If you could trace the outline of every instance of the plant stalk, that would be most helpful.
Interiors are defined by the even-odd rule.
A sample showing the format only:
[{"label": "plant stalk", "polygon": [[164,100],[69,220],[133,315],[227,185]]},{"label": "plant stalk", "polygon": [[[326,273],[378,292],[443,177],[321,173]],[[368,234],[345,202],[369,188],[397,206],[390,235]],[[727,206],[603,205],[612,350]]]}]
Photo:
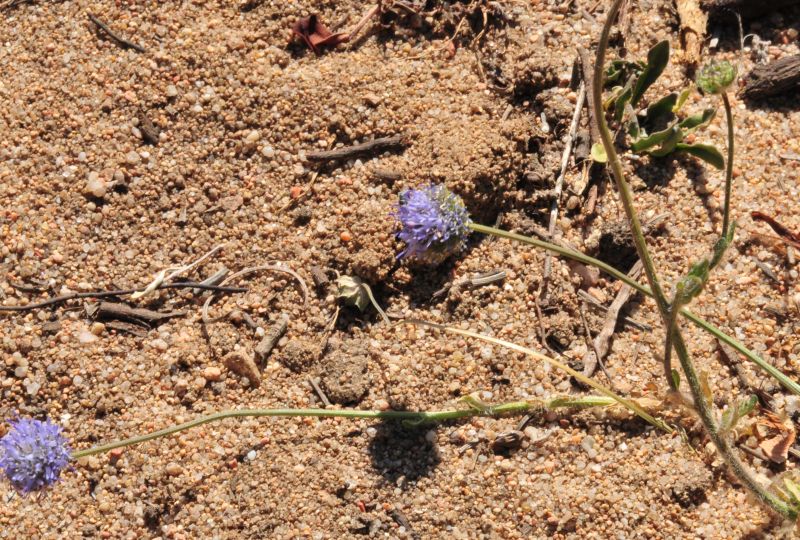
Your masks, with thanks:
[{"label": "plant stalk", "polygon": [[727,91],[723,91],[721,95],[726,115],[727,131],[727,160],[726,165],[725,188],[722,231],[721,238],[727,238],[730,226],[730,211],[732,192],[733,160],[734,160],[734,129],[732,109]]},{"label": "plant stalk", "polygon": [[547,400],[533,400],[508,402],[484,408],[471,408],[436,411],[384,411],[362,410],[310,409],[250,409],[228,410],[201,417],[157,431],[73,452],[71,456],[76,459],[107,452],[117,448],[131,446],[174,434],[206,424],[230,418],[255,417],[303,417],[400,420],[410,422],[415,425],[441,422],[479,416],[484,417],[495,417],[525,414],[543,409],[548,410],[557,408],[606,406],[616,403],[613,399],[600,396],[587,396],[585,397],[558,397]]},{"label": "plant stalk", "polygon": [[[568,249],[558,245],[515,233],[476,223],[472,223],[468,226],[476,232],[495,236],[534,246],[554,253],[571,260],[596,267],[613,277],[627,284],[642,294],[652,297],[653,293],[648,287],[631,278],[626,274],[604,262],[574,250]],[[745,356],[774,378],[783,386],[796,395],[800,395],[800,386],[780,371],[745,346],[740,342],[686,308],[681,308],[679,313],[694,324],[730,346]]]},{"label": "plant stalk", "polygon": [[[675,327],[672,334],[673,344],[693,396],[695,407],[711,439],[721,456],[741,482],[763,502],[780,515],[793,520],[797,517],[795,511],[774,495],[770,493],[754,479],[735,454],[726,437],[719,432],[713,413],[711,404],[707,402],[698,376],[679,328]],[[597,121],[601,139],[629,221],[635,245],[667,331],[672,331],[668,325],[670,306],[660,287],[654,263],[651,259],[628,185],[624,177],[621,161],[615,150],[609,129],[603,115],[598,115]],[[602,111],[603,68],[611,27],[619,12],[623,0],[614,0],[608,12],[598,45],[594,71],[592,94],[595,110]],[[672,376],[667,378],[672,387]]]}]

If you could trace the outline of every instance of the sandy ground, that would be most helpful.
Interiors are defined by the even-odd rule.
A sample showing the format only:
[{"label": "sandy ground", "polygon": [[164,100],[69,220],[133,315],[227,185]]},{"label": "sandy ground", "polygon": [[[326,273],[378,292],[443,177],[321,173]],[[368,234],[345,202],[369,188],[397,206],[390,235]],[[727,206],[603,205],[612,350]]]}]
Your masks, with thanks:
[{"label": "sandy ground", "polygon": [[[0,303],[12,306],[60,292],[139,287],[164,268],[190,262],[220,243],[224,249],[188,276],[200,280],[224,265],[233,271],[279,261],[298,272],[311,288],[306,304],[292,277],[269,271],[239,280],[251,290],[213,303],[211,316],[236,308],[239,314],[203,328],[201,295],[166,291],[139,302],[139,307],[187,312],[145,331],[90,320],[81,302],[0,317],[0,416],[47,416],[62,424],[75,449],[136,434],[225,408],[321,406],[308,378],[317,377],[330,398],[356,408],[435,409],[458,407],[457,397],[479,390],[488,403],[584,391],[554,369],[491,346],[405,325],[387,325],[374,313],[343,312],[323,353],[325,327],[335,308],[332,286],[313,289],[312,265],[364,278],[388,313],[454,324],[543,350],[539,328],[547,332],[547,343],[579,366],[589,351],[581,311],[593,334],[602,327],[603,313],[581,303],[581,279],[556,258],[545,301],[541,299],[545,254],[504,241],[473,238],[465,254],[435,269],[397,263],[392,212],[400,190],[441,181],[463,196],[476,220],[523,232],[547,224],[550,196],[577,95],[568,85],[577,47],[591,48],[604,15],[597,2],[514,1],[459,3],[427,1],[429,15],[415,22],[402,8],[353,42],[317,56],[289,37],[294,21],[313,12],[332,28],[350,28],[370,6],[352,0],[265,2],[243,13],[234,2],[35,2],[0,12]],[[731,481],[694,423],[684,420],[689,444],[636,421],[583,412],[532,419],[516,449],[495,452],[491,443],[520,419],[481,419],[420,430],[366,421],[298,419],[228,421],[83,461],[44,497],[23,499],[0,487],[0,538],[587,538],[777,538],[780,528]],[[748,217],[757,208],[797,231],[800,118],[794,98],[763,105],[734,101],[738,141],[734,214],[740,223],[739,241],[693,308],[795,377],[798,366],[798,270],[780,243],[762,239],[772,231]],[[685,158],[654,161],[627,162],[643,217],[668,213],[663,228],[649,239],[666,284],[670,284],[712,245],[719,225],[722,173]],[[557,229],[576,247],[614,259],[626,254],[603,243],[625,218],[613,189],[600,173],[596,214],[588,215],[581,166],[569,167]],[[634,397],[662,398],[661,332],[619,327],[606,366],[618,390]],[[657,39],[677,40],[677,20],[669,2],[637,1],[625,44],[630,57],[639,58]],[[233,351],[248,355],[261,338],[244,320],[268,329],[283,313],[290,317],[287,333],[262,367],[260,386],[231,372],[222,360]],[[736,397],[740,384],[707,335],[686,327],[690,347],[722,404]],[[409,147],[342,163],[316,165],[306,160],[307,153],[406,132]],[[744,27],[766,41],[769,59],[797,53],[798,12],[789,12]],[[507,270],[505,282],[430,298],[445,282],[496,269]],[[732,27],[716,27],[715,58],[736,59],[738,38]],[[147,49],[142,54],[97,34],[86,13],[93,13],[121,35]],[[673,63],[653,91],[679,90],[689,83],[683,68]],[[797,466],[794,456],[779,466],[744,456],[765,481]],[[659,328],[652,304],[637,299],[628,315]],[[588,292],[607,305],[617,292],[613,280],[602,278]],[[724,148],[724,121],[720,115],[700,137]],[[146,117],[160,130],[157,146],[145,144]],[[712,101],[694,94],[688,107],[696,110]],[[776,392],[778,409],[792,405]],[[756,57],[743,54],[745,72]],[[49,291],[25,292],[18,284]]]}]

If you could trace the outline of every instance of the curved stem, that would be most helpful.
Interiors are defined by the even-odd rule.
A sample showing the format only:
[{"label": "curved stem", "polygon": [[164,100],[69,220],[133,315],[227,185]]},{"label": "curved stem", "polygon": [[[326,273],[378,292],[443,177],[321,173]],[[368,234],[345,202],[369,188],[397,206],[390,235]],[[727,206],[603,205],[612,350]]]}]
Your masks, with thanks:
[{"label": "curved stem", "polygon": [[107,452],[114,449],[143,443],[154,439],[168,436],[209,423],[231,418],[254,417],[304,417],[402,420],[417,424],[433,423],[478,416],[495,417],[512,414],[525,414],[536,410],[572,407],[584,407],[605,406],[613,404],[615,400],[599,396],[573,397],[554,397],[548,400],[533,400],[509,402],[483,408],[472,408],[436,411],[384,411],[362,410],[310,409],[250,409],[228,410],[201,417],[157,431],[73,452],[70,456],[75,459]]},{"label": "curved stem", "polygon": [[612,170],[623,206],[629,222],[633,239],[638,255],[642,261],[644,272],[652,290],[655,301],[664,320],[669,308],[669,303],[661,288],[654,264],[647,247],[641,224],[634,207],[632,195],[628,184],[624,177],[622,165],[613,143],[612,136],[602,113],[603,109],[602,96],[605,56],[612,25],[619,12],[622,0],[615,0],[609,10],[605,24],[602,30],[595,61],[592,88],[592,98],[594,110],[599,112],[596,119],[601,140],[605,149],[609,165]]},{"label": "curved stem", "polygon": [[[722,457],[741,482],[763,502],[779,514],[790,519],[796,518],[796,512],[786,504],[759,484],[740,461],[729,444],[727,438],[718,431],[711,404],[707,402],[698,376],[679,328],[675,327],[672,336],[674,346],[693,396],[695,407],[710,437]],[[603,115],[598,115],[597,121],[601,137],[630,225],[636,247],[661,314],[666,326],[670,313],[670,307],[660,288],[655,267],[649,253],[635,209],[629,187],[625,179],[620,159],[615,150],[611,136]],[[603,66],[611,28],[623,0],[614,0],[608,13],[603,27],[597,51],[593,81],[593,98],[595,110],[602,111]],[[670,385],[673,377],[669,377]],[[668,332],[673,329],[666,327]]]},{"label": "curved stem", "polygon": [[[652,297],[653,293],[648,287],[631,278],[626,274],[604,262],[577,251],[519,234],[475,223],[468,225],[473,231],[508,239],[543,249],[562,256],[571,260],[596,267],[611,276],[627,284],[640,293]],[[698,316],[686,308],[681,308],[680,314],[702,329],[708,332],[721,341],[731,346],[768,373],[787,389],[796,395],[800,395],[800,386],[794,381],[746,347],[740,342],[711,323]]]},{"label": "curved stem", "polygon": [[666,323],[666,335],[664,351],[663,365],[665,376],[669,384],[671,390],[676,391],[678,388],[672,374],[672,365],[671,358],[673,346],[673,338],[675,330],[677,326],[677,318],[680,306],[674,305],[669,309],[669,314]]},{"label": "curved stem", "polygon": [[721,234],[722,238],[727,238],[730,226],[730,212],[732,189],[733,161],[734,157],[734,129],[732,109],[727,91],[721,94],[726,115],[727,131],[727,161],[726,166],[725,189],[722,230]]}]

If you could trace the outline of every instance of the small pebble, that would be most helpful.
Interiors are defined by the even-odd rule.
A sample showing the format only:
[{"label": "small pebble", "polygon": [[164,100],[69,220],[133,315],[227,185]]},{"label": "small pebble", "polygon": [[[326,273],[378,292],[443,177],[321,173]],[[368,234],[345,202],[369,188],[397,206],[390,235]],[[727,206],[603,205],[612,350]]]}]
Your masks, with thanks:
[{"label": "small pebble", "polygon": [[209,366],[204,369],[202,374],[204,379],[210,381],[215,382],[220,380],[222,374],[221,369],[215,366]]},{"label": "small pebble", "polygon": [[169,462],[165,468],[165,472],[170,476],[175,477],[180,476],[183,472],[183,467],[179,464],[175,462]]}]

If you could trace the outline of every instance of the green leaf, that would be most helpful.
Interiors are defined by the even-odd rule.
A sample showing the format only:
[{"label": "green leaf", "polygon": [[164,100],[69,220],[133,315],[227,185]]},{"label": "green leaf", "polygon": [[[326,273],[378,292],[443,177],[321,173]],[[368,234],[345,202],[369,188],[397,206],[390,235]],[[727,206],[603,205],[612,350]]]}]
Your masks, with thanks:
[{"label": "green leaf", "polygon": [[693,130],[706,124],[712,120],[716,113],[716,109],[707,109],[699,113],[688,117],[681,121],[679,125],[683,128],[689,130]]},{"label": "green leaf", "polygon": [[678,143],[675,149],[676,151],[690,154],[707,162],[718,169],[723,169],[724,165],[724,159],[722,155],[714,146],[697,143],[694,144]]},{"label": "green leaf", "polygon": [[675,93],[671,93],[646,108],[645,121],[648,125],[652,125],[661,118],[665,116],[672,115],[673,111],[678,99],[678,95]]},{"label": "green leaf", "polygon": [[637,104],[646,91],[658,78],[664,70],[669,60],[669,40],[665,40],[658,43],[648,51],[647,64],[644,70],[639,76],[633,89],[631,101],[634,106]]},{"label": "green leaf", "polygon": [[673,382],[675,389],[679,389],[681,380],[679,372],[675,369],[673,369],[675,368],[671,369],[671,374]]},{"label": "green leaf", "polygon": [[602,143],[594,143],[591,148],[590,154],[593,161],[600,163],[607,163],[608,159],[605,149]]},{"label": "green leaf", "polygon": [[678,126],[672,126],[669,131],[669,136],[661,145],[658,149],[652,150],[649,151],[650,155],[657,157],[663,157],[675,151],[678,143],[683,139],[684,135],[683,131]]},{"label": "green leaf", "polygon": [[680,94],[676,103],[673,108],[672,112],[675,113],[679,112],[682,108],[687,100],[691,92],[691,88],[685,88]]},{"label": "green leaf", "polygon": [[630,84],[628,84],[614,101],[614,117],[616,122],[621,122],[624,116],[626,105],[631,101],[632,89]]},{"label": "green leaf", "polygon": [[675,130],[676,125],[661,131],[656,132],[644,138],[634,141],[631,145],[631,149],[635,152],[640,152],[661,144],[669,139]]}]

